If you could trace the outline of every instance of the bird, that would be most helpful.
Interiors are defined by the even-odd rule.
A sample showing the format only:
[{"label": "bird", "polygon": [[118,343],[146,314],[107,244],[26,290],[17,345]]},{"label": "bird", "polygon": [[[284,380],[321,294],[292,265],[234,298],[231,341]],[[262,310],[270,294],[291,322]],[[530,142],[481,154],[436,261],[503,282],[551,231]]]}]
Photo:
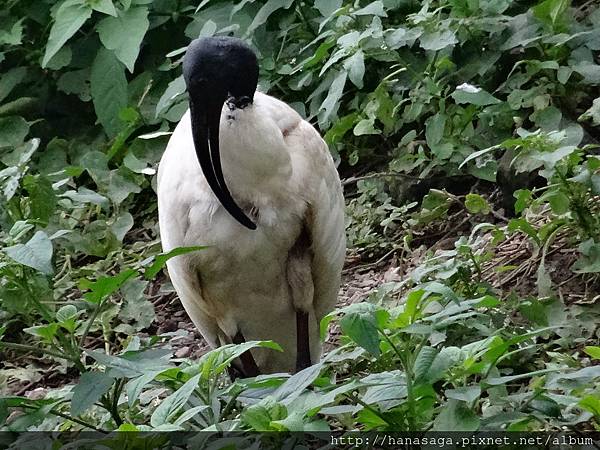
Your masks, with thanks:
[{"label": "bird", "polygon": [[344,200],[340,178],[327,145],[315,128],[286,103],[258,90],[259,68],[257,55],[245,41],[234,37],[201,37],[190,42],[183,59],[182,70],[190,105],[173,132],[159,164],[157,183],[159,227],[163,250],[168,252],[179,247],[206,246],[201,250],[179,255],[166,262],[169,277],[188,315],[211,347],[268,339],[279,344],[283,351],[267,348],[253,348],[234,361],[235,376],[248,377],[274,373],[295,373],[318,362],[322,351],[319,329],[320,320],[335,307],[346,250]]}]

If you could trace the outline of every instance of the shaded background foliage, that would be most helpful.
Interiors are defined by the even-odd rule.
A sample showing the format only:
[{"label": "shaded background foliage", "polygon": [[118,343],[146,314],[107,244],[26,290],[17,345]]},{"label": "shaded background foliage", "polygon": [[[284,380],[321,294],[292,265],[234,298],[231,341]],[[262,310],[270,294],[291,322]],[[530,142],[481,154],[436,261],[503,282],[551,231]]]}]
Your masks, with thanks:
[{"label": "shaded background foliage", "polygon": [[[598,315],[593,308],[600,269],[600,242],[597,197],[600,193],[600,163],[594,146],[600,138],[600,13],[597,2],[482,0],[348,2],[340,0],[195,1],[169,0],[9,0],[0,13],[0,217],[2,249],[0,256],[0,350],[42,353],[78,382],[37,401],[20,396],[0,398],[0,424],[14,407],[31,412],[10,423],[13,430],[39,425],[47,412],[57,418],[41,426],[159,429],[225,427],[260,430],[383,429],[543,429],[599,426],[598,381]],[[180,64],[188,42],[196,37],[229,34],[247,39],[257,51],[261,68],[259,88],[286,101],[321,131],[339,165],[348,198],[347,230],[353,258],[371,262],[395,254],[403,258],[432,234],[431,228],[449,223],[459,209],[473,228],[463,237],[457,228],[450,234],[455,247],[427,256],[401,282],[384,285],[365,302],[345,307],[326,318],[338,324],[343,335],[329,358],[301,375],[223,385],[219,376],[242,349],[228,348],[207,354],[197,362],[173,360],[171,351],[156,347],[169,336],[136,336],[141,332],[157,333],[152,297],[168,290],[167,283],[152,282],[167,258],[190,249],[159,256],[154,191],[156,166],[172,130],[188,106]],[[590,277],[592,307],[564,304],[544,262],[558,240],[575,254],[572,272]],[[498,274],[535,266],[533,287],[524,295],[493,285],[484,275],[488,262]],[[531,264],[494,264],[494,248],[516,236],[522,236],[532,251]],[[35,376],[17,365],[1,376]],[[163,398],[156,412],[148,399]],[[556,331],[568,321],[573,328]]]}]

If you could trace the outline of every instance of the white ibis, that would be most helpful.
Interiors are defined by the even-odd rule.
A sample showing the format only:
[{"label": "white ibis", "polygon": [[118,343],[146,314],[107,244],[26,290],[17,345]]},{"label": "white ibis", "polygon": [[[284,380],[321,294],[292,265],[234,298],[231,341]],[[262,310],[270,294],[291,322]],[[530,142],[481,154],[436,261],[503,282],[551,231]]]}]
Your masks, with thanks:
[{"label": "white ibis", "polygon": [[207,249],[175,257],[167,263],[170,277],[187,313],[211,346],[255,340],[273,340],[281,345],[285,352],[268,349],[254,349],[235,362],[242,376],[254,376],[260,373],[295,372],[317,362],[320,356],[319,322],[335,305],[346,246],[344,226],[344,203],[340,181],[327,146],[316,130],[288,105],[270,96],[256,91],[259,71],[256,55],[243,41],[228,36],[193,40],[183,60],[183,73],[189,95],[189,109],[176,127],[160,163],[158,175],[158,208],[162,244],[165,251],[184,246],[207,245]]}]

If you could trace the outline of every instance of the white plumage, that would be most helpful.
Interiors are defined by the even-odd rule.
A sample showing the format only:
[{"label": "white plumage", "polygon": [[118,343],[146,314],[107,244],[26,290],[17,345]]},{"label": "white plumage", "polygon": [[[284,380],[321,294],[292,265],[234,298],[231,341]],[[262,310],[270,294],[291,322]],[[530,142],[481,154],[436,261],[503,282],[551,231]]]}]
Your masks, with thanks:
[{"label": "white plumage", "polygon": [[344,202],[339,178],[327,146],[315,129],[286,104],[268,95],[256,91],[252,104],[237,109],[223,105],[220,115],[219,140],[223,175],[232,197],[257,227],[253,230],[244,227],[227,212],[211,189],[199,165],[192,132],[192,121],[189,110],[177,126],[160,163],[158,175],[158,199],[160,231],[164,251],[183,246],[209,245],[208,249],[176,257],[168,261],[168,270],[173,284],[188,314],[212,347],[230,343],[239,332],[247,340],[271,339],[283,346],[283,353],[265,349],[252,350],[252,355],[262,373],[293,371],[298,368],[296,327],[297,311],[306,311],[309,317],[310,360],[314,364],[320,356],[319,321],[336,303],[345,251]]}]

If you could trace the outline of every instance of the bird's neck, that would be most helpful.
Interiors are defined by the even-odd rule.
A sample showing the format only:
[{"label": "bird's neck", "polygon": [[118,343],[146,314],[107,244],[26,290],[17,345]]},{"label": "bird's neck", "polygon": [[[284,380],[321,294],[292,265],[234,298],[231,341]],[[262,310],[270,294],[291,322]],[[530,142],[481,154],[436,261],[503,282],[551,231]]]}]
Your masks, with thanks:
[{"label": "bird's neck", "polygon": [[256,204],[257,199],[285,195],[282,189],[291,175],[291,169],[290,156],[286,149],[282,134],[277,125],[267,116],[261,113],[260,105],[255,104],[242,109],[236,109],[232,111],[225,106],[221,115],[220,132],[220,139],[221,159],[224,177],[234,198]]}]

